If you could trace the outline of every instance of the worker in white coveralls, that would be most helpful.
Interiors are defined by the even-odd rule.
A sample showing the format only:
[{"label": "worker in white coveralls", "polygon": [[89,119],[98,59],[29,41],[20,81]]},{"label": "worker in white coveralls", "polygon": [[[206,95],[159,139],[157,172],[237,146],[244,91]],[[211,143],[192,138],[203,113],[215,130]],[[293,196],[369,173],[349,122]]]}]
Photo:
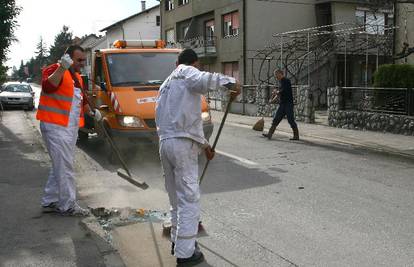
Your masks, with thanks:
[{"label": "worker in white coveralls", "polygon": [[53,64],[43,69],[42,74],[42,89],[36,118],[41,121],[40,126],[42,135],[52,162],[52,167],[44,190],[44,194],[41,203],[44,212],[58,212],[59,214],[73,216],[86,216],[90,211],[79,206],[76,200],[76,187],[73,168],[75,148],[78,135],[78,129],[84,125],[84,110],[90,112],[97,120],[101,120],[101,115],[98,110],[90,111],[90,107],[83,100],[83,95],[81,89],[83,85],[82,80],[79,74],[80,70],[84,65],[86,59],[83,48],[77,45],[69,46],[59,63]]},{"label": "worker in white coveralls", "polygon": [[164,82],[161,86],[156,105],[156,121],[160,144],[160,156],[165,178],[165,183],[171,207],[171,232],[172,252],[177,258],[177,265],[193,265],[203,261],[204,257],[197,245],[196,239],[200,214],[200,199],[198,167],[198,155],[203,149],[209,161],[214,157],[214,153],[204,136],[201,114],[201,96],[211,90],[226,89],[222,86],[233,84],[230,94],[231,102],[240,92],[240,85],[235,79],[221,74],[205,72],[198,70],[198,56],[192,49],[186,49],[179,54],[176,68]]}]

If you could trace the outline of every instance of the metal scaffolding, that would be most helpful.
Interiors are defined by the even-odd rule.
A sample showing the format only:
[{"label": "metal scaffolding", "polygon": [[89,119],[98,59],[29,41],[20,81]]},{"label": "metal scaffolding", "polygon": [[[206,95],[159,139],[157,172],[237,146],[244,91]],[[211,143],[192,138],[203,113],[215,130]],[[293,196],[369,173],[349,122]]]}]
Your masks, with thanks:
[{"label": "metal scaffolding", "polygon": [[324,87],[338,85],[334,81],[337,69],[339,64],[343,64],[343,86],[348,85],[348,70],[350,62],[350,57],[357,57],[365,60],[364,65],[364,80],[365,86],[369,85],[368,76],[368,68],[369,60],[375,57],[375,63],[377,67],[380,63],[388,60],[392,58],[393,48],[393,31],[395,27],[389,27],[382,25],[368,24],[360,25],[345,23],[338,23],[329,25],[321,26],[274,34],[270,44],[261,50],[251,51],[253,55],[249,58],[251,66],[250,83],[264,85],[273,83],[273,72],[275,68],[281,68],[291,79],[293,84],[307,85],[316,90],[320,90]]}]

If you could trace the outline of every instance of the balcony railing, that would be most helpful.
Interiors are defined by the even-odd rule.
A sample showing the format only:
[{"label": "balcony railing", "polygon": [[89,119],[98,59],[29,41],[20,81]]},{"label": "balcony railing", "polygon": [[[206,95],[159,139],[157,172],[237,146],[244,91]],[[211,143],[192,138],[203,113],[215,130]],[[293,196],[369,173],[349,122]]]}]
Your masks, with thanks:
[{"label": "balcony railing", "polygon": [[179,42],[182,48],[190,48],[194,50],[199,56],[204,57],[212,56],[216,56],[217,51],[216,46],[216,38],[215,36],[206,38],[202,36],[194,38],[191,39],[185,40]]}]

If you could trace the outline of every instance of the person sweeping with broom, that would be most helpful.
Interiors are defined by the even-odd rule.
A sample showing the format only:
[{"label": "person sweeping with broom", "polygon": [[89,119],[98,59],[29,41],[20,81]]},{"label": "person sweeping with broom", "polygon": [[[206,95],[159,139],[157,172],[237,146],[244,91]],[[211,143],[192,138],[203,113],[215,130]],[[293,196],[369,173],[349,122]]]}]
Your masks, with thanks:
[{"label": "person sweeping with broom", "polygon": [[289,123],[293,131],[293,137],[289,140],[299,140],[299,133],[297,125],[295,121],[294,112],[293,94],[290,80],[285,77],[282,70],[275,70],[274,74],[278,81],[279,79],[280,85],[279,90],[274,94],[273,98],[279,97],[280,101],[279,106],[273,118],[272,124],[268,132],[269,133],[263,133],[263,136],[268,138],[270,140],[275,132],[276,128],[285,116],[286,116]]},{"label": "person sweeping with broom", "polygon": [[186,266],[198,264],[204,260],[203,254],[199,249],[196,242],[200,213],[200,196],[198,176],[198,153],[203,150],[208,160],[214,158],[214,153],[204,136],[201,115],[201,96],[211,90],[216,90],[230,84],[234,84],[230,93],[230,102],[240,93],[240,86],[235,79],[221,74],[205,72],[198,70],[198,55],[191,49],[185,49],[178,55],[177,67],[163,83],[156,101],[156,122],[160,145],[160,157],[165,179],[165,184],[171,207],[171,232],[172,252],[177,258],[177,264]]}]

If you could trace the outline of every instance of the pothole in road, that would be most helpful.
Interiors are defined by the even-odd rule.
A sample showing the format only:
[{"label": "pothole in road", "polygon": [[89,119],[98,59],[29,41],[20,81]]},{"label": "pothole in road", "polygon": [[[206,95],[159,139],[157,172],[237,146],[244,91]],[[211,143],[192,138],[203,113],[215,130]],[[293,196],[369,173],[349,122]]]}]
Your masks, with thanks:
[{"label": "pothole in road", "polygon": [[136,209],[128,207],[124,208],[115,208],[107,209],[103,207],[99,207],[97,208],[91,208],[91,213],[96,217],[97,221],[102,228],[104,232],[105,238],[108,242],[112,244],[112,231],[117,227],[125,226],[133,224],[149,222],[161,223],[169,220],[169,215],[167,212],[157,211],[142,209]]}]

